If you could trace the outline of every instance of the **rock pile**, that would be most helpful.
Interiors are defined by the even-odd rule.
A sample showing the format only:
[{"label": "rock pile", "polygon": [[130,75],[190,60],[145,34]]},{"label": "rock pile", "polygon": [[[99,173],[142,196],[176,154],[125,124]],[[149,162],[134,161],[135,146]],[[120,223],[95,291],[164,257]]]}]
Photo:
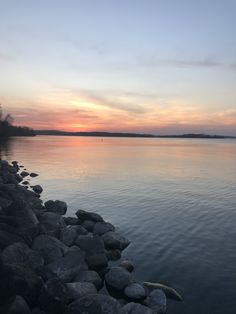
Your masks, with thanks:
[{"label": "rock pile", "polygon": [[[115,227],[110,223],[105,221],[99,214],[80,210],[76,211],[76,217],[66,217],[67,203],[58,200],[54,201],[50,200],[44,203],[40,198],[40,194],[43,190],[40,185],[34,185],[29,188],[27,178],[34,178],[38,174],[25,171],[20,172],[21,167],[16,160],[10,164],[4,160],[0,160],[0,313],[5,314],[21,313],[26,314],[63,314],[152,314],[165,313],[167,306],[167,296],[181,301],[181,296],[173,289],[160,284],[144,283],[137,282],[132,274],[134,267],[130,261],[125,260],[114,266],[109,265],[110,261],[121,259],[121,253],[130,243],[126,238],[116,232]],[[119,299],[113,298],[114,292],[119,292]]]}]

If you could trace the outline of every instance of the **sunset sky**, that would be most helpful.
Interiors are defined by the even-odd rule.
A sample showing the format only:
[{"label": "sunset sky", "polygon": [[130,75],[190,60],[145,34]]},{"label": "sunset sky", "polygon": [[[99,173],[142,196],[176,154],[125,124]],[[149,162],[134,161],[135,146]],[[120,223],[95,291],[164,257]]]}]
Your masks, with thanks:
[{"label": "sunset sky", "polygon": [[159,134],[199,132],[203,133],[236,135],[236,0],[82,0],[0,0],[0,101],[5,112],[9,112],[15,117],[15,124],[31,126],[36,129],[55,129],[75,131],[108,131],[141,132]]}]

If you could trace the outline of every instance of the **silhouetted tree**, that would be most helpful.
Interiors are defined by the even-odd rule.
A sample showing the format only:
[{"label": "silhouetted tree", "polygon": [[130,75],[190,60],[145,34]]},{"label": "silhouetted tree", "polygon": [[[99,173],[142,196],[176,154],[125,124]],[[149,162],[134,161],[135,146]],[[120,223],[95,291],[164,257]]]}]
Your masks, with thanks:
[{"label": "silhouetted tree", "polygon": [[12,124],[14,120],[12,116],[9,114],[7,114],[4,118],[2,107],[0,104],[0,138],[7,138],[11,136],[34,136],[35,134],[33,130],[33,129],[26,127],[13,126]]}]

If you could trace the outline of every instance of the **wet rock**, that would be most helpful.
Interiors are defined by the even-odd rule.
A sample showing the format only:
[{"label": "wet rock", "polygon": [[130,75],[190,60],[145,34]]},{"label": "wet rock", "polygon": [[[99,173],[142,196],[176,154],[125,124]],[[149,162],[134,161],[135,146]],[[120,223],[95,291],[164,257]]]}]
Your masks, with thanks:
[{"label": "wet rock", "polygon": [[121,306],[119,302],[113,298],[109,296],[101,294],[92,294],[85,296],[73,302],[69,305],[65,314],[97,314],[121,314]]},{"label": "wet rock", "polygon": [[115,227],[111,224],[106,222],[99,222],[95,223],[93,230],[93,233],[96,235],[102,235],[107,232],[111,231],[115,231]]},{"label": "wet rock", "polygon": [[45,264],[47,264],[56,260],[60,258],[68,251],[68,247],[66,246],[60,241],[54,237],[53,237],[49,235],[40,235],[35,238],[33,242],[32,249],[38,251],[43,258],[44,258]]},{"label": "wet rock", "polygon": [[55,201],[50,200],[46,202],[44,203],[46,204],[44,204],[47,210],[51,212],[56,213],[60,215],[65,215],[67,210],[67,204],[65,202],[57,200]]},{"label": "wet rock", "polygon": [[105,280],[106,282],[109,286],[118,290],[123,290],[123,289],[134,281],[132,275],[125,269],[121,267],[112,267],[105,276]]},{"label": "wet rock", "polygon": [[25,185],[29,185],[29,182],[27,181],[23,181],[22,184]]},{"label": "wet rock", "polygon": [[126,248],[130,243],[130,241],[116,232],[113,232],[112,231],[105,233],[102,237],[102,238],[104,242],[105,248],[109,250],[110,249],[117,249],[122,250]]},{"label": "wet rock", "polygon": [[88,271],[82,271],[74,278],[74,282],[88,282],[94,284],[97,289],[100,289],[102,286],[102,280],[98,273],[96,271],[90,270],[86,270]]},{"label": "wet rock", "polygon": [[143,305],[136,303],[132,302],[127,304],[121,309],[124,311],[124,314],[154,314],[154,312],[149,308]]},{"label": "wet rock", "polygon": [[124,268],[130,272],[132,272],[134,270],[134,266],[132,262],[129,260],[123,260],[120,264],[120,266]]},{"label": "wet rock", "polygon": [[23,243],[14,243],[3,250],[2,255],[2,259],[5,264],[9,264],[14,263],[18,265],[21,264],[34,270],[38,269],[39,267],[43,266],[44,262],[43,258],[41,256],[38,252],[31,249],[25,244]]},{"label": "wet rock", "polygon": [[80,224],[80,220],[78,218],[74,217],[64,217],[64,222],[65,220],[66,225],[76,225]]},{"label": "wet rock", "polygon": [[121,257],[121,252],[118,250],[106,250],[105,252],[108,259],[109,260],[115,261],[120,259]]},{"label": "wet rock", "polygon": [[78,299],[86,295],[92,294],[96,294],[97,292],[97,290],[94,284],[86,282],[75,282],[71,283],[67,283],[66,286],[67,286],[69,299],[72,300]]},{"label": "wet rock", "polygon": [[33,191],[36,193],[41,194],[43,192],[43,188],[39,185],[34,185],[36,186],[32,186]]},{"label": "wet rock", "polygon": [[81,225],[89,232],[93,232],[93,227],[94,229],[95,222],[91,220],[84,220]]},{"label": "wet rock", "polygon": [[90,220],[96,222],[103,222],[103,218],[98,214],[93,212],[88,212],[83,210],[79,210],[76,212],[76,216],[82,221],[86,220]]},{"label": "wet rock", "polygon": [[1,309],[1,313],[4,314],[31,314],[30,308],[29,307],[25,300],[21,296],[17,295],[10,299],[5,306]]},{"label": "wet rock", "polygon": [[156,314],[161,314],[166,313],[167,302],[166,297],[163,291],[159,289],[155,289],[150,293],[144,301],[145,306],[146,305],[154,311],[155,311]]},{"label": "wet rock", "polygon": [[146,297],[146,292],[143,286],[137,283],[132,283],[127,286],[126,287],[124,291],[125,294],[128,298],[138,300],[142,299]]},{"label": "wet rock", "polygon": [[40,308],[44,310],[45,312],[49,314],[53,313],[58,314],[63,313],[65,310],[66,305],[68,301],[68,293],[67,286],[61,281],[57,278],[54,278],[46,282],[41,291],[39,298],[39,302]]}]

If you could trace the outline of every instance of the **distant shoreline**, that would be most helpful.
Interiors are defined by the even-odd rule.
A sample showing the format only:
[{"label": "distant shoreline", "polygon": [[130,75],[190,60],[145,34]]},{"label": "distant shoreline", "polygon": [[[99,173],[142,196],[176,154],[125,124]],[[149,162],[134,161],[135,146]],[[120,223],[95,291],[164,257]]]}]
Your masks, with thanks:
[{"label": "distant shoreline", "polygon": [[52,130],[35,130],[35,134],[37,135],[54,136],[76,136],[87,137],[91,136],[96,137],[119,137],[140,138],[182,138],[211,139],[236,139],[236,136],[215,135],[201,134],[191,134],[169,135],[159,135],[147,134],[131,133],[109,132],[71,132]]}]

